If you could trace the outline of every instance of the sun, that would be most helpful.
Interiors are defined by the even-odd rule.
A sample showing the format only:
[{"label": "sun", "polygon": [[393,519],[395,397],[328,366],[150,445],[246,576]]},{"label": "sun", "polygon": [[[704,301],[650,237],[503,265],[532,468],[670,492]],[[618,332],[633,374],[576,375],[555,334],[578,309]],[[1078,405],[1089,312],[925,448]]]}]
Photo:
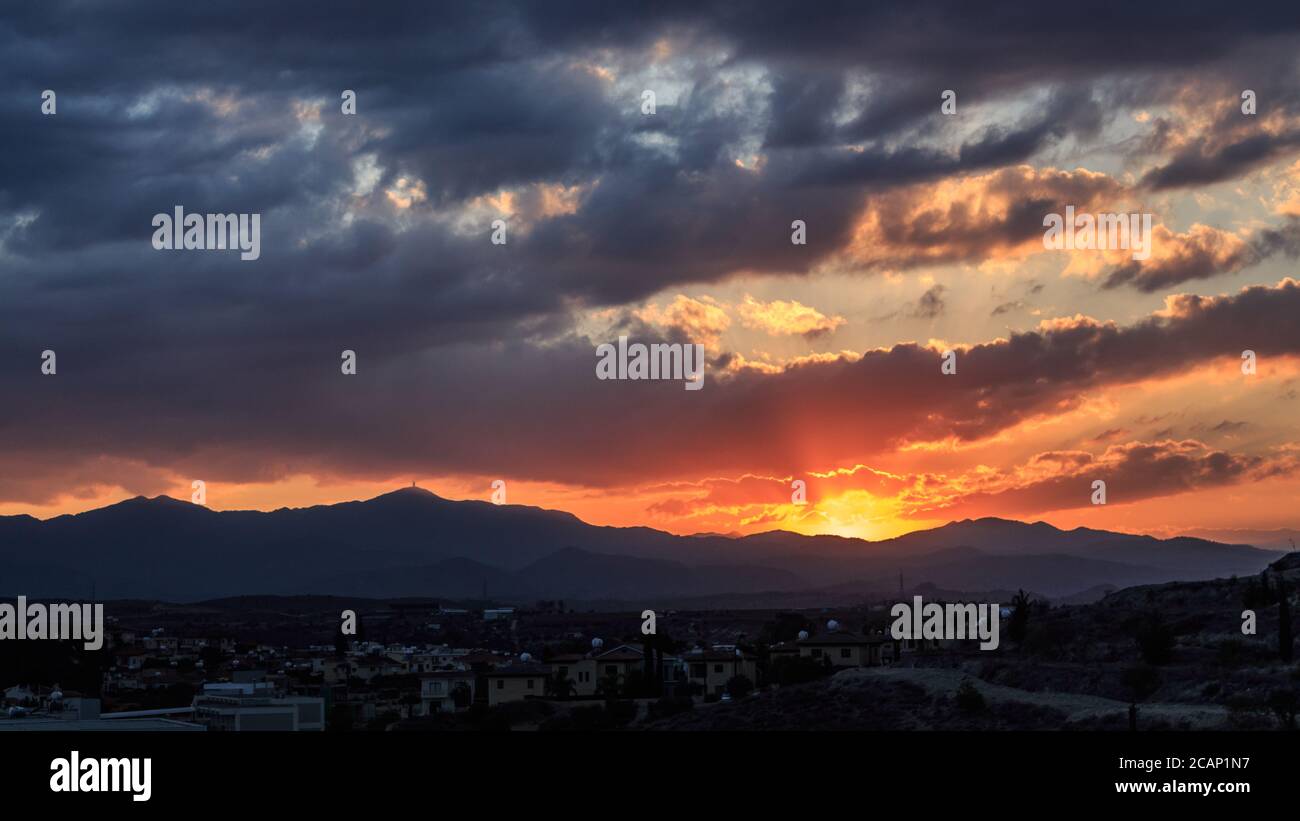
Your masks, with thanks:
[{"label": "sun", "polygon": [[890,538],[921,529],[941,525],[941,521],[930,522],[903,518],[897,499],[879,496],[860,489],[849,489],[835,496],[816,500],[813,510],[785,523],[782,528],[807,535],[832,535],[873,541]]}]

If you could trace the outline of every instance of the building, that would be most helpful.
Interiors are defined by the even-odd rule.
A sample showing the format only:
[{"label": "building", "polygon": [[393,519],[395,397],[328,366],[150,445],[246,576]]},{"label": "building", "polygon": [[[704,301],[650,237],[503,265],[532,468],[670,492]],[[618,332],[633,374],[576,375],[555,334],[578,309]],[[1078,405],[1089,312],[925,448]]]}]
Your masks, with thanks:
[{"label": "building", "polygon": [[350,660],[351,666],[350,676],[367,681],[383,676],[394,676],[401,675],[407,672],[405,663],[382,655],[371,655]]},{"label": "building", "polygon": [[635,672],[645,675],[645,659],[644,652],[639,646],[624,644],[603,652],[595,656],[597,684],[598,689],[603,688],[614,682],[620,687],[626,681],[629,674]]},{"label": "building", "polygon": [[896,659],[896,649],[894,639],[884,636],[866,636],[836,629],[798,640],[799,655],[817,660],[828,659],[831,665],[837,667],[866,667],[892,664]]},{"label": "building", "polygon": [[540,697],[546,694],[547,680],[551,674],[551,668],[547,665],[529,662],[512,664],[486,672],[487,699],[490,706],[510,701],[517,701],[532,697]]},{"label": "building", "polygon": [[0,731],[110,732],[203,732],[206,728],[199,724],[163,718],[143,718],[124,720],[86,719],[64,718],[38,714],[18,719],[0,719]]},{"label": "building", "polygon": [[566,679],[572,683],[573,689],[569,695],[581,697],[595,696],[597,689],[597,662],[591,655],[577,654],[565,654],[550,658],[548,662],[554,672],[554,677]]},{"label": "building", "polygon": [[692,689],[698,687],[705,695],[721,695],[726,689],[727,683],[737,676],[743,676],[752,683],[756,683],[756,658],[741,651],[703,650],[697,649],[681,657],[681,662],[685,667],[687,680]]},{"label": "building", "polygon": [[265,690],[257,691],[255,683],[237,684],[206,684],[203,692],[194,698],[194,722],[214,731],[323,731],[325,727],[324,698],[302,696],[278,697],[267,695]]},{"label": "building", "polygon": [[453,712],[467,708],[473,703],[477,674],[471,671],[459,670],[427,672],[420,675],[421,690],[420,694],[422,714],[427,715],[437,712]]},{"label": "building", "polygon": [[795,642],[780,642],[769,647],[768,652],[770,661],[774,663],[784,660],[793,660],[801,655],[799,645]]},{"label": "building", "polygon": [[130,732],[134,731],[155,732],[201,732],[205,730],[202,725],[188,721],[191,708],[180,708],[122,713],[100,714],[100,699],[75,697],[63,703],[52,701],[39,711],[18,714],[10,718],[0,718],[0,731],[37,732],[41,731],[84,732]]}]

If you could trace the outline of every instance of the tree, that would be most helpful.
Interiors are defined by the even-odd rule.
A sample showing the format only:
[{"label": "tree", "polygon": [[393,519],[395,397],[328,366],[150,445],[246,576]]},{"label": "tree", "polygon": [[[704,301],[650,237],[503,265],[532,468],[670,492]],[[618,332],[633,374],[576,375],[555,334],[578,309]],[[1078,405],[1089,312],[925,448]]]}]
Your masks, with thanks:
[{"label": "tree", "polygon": [[1023,643],[1027,630],[1030,606],[1032,602],[1030,596],[1021,588],[1013,598],[1011,604],[1013,611],[1008,623],[1008,637],[1018,644]]},{"label": "tree", "polygon": [[1276,690],[1271,692],[1267,704],[1277,717],[1285,730],[1296,730],[1296,717],[1298,706],[1298,698],[1294,689]]},{"label": "tree", "polygon": [[1146,664],[1129,667],[1121,675],[1121,681],[1131,695],[1131,702],[1129,710],[1130,730],[1137,730],[1137,704],[1149,698],[1160,686],[1161,678],[1158,670],[1151,666]]},{"label": "tree", "polygon": [[1135,633],[1135,639],[1145,664],[1158,666],[1170,662],[1175,644],[1175,637],[1158,613],[1152,611],[1139,624]]},{"label": "tree", "polygon": [[211,677],[215,677],[224,659],[224,655],[217,644],[210,643],[203,646],[200,650],[199,656],[201,661],[203,661],[206,674]]},{"label": "tree", "polygon": [[741,675],[734,675],[726,684],[726,691],[735,699],[743,698],[753,690],[753,682],[745,676]]},{"label": "tree", "polygon": [[353,730],[353,714],[351,709],[345,704],[334,704],[331,709],[327,726],[327,731],[344,732]]},{"label": "tree", "polygon": [[630,668],[623,678],[620,690],[623,698],[634,698],[652,695],[651,689],[652,685],[644,671],[640,669]]},{"label": "tree", "polygon": [[411,718],[413,708],[421,704],[421,698],[419,692],[404,692],[401,697],[399,703],[406,708],[406,718]]},{"label": "tree", "polygon": [[1157,669],[1148,665],[1135,665],[1124,670],[1121,675],[1121,681],[1131,695],[1131,700],[1135,703],[1144,701],[1158,689],[1161,683],[1161,676]]},{"label": "tree", "polygon": [[566,700],[572,697],[576,691],[576,685],[573,680],[557,670],[555,674],[547,681],[546,686],[550,694],[561,700]]},{"label": "tree", "polygon": [[782,686],[804,683],[821,679],[828,675],[828,670],[820,663],[810,657],[802,656],[796,656],[791,658],[781,657],[771,664],[770,681]]},{"label": "tree", "polygon": [[1290,594],[1283,579],[1279,576],[1278,585],[1279,607],[1279,655],[1282,661],[1289,664],[1293,659],[1293,640],[1289,598]]},{"label": "tree", "polygon": [[983,711],[987,705],[982,694],[969,678],[964,678],[955,695],[956,706],[962,711],[968,713],[975,713]]},{"label": "tree", "polygon": [[610,673],[600,679],[598,686],[598,691],[608,699],[614,699],[618,697],[620,692],[620,688],[623,678],[619,673]]},{"label": "tree", "polygon": [[810,632],[815,631],[815,624],[802,614],[793,612],[782,612],[776,614],[774,620],[764,624],[757,637],[759,644],[770,645],[794,640],[800,631],[806,630]]},{"label": "tree", "polygon": [[472,700],[472,692],[470,687],[464,682],[460,682],[453,687],[450,693],[455,710],[463,710],[470,707]]}]

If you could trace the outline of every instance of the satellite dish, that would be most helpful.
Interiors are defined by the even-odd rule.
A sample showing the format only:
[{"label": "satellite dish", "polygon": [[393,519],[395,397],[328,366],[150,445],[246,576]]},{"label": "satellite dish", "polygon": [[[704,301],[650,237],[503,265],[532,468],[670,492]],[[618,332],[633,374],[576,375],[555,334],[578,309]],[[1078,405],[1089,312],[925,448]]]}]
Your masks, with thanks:
[{"label": "satellite dish", "polygon": [[592,649],[600,649],[603,645],[603,640],[600,638],[593,638],[591,643]]},{"label": "satellite dish", "polygon": [[798,639],[801,641],[809,639],[809,633],[805,630],[801,630],[798,634]]},{"label": "satellite dish", "polygon": [[833,619],[827,622],[827,629],[830,631],[835,631],[839,629],[839,622]]},{"label": "satellite dish", "polygon": [[525,652],[520,654],[520,661],[524,663],[531,662],[532,658],[530,653]]}]

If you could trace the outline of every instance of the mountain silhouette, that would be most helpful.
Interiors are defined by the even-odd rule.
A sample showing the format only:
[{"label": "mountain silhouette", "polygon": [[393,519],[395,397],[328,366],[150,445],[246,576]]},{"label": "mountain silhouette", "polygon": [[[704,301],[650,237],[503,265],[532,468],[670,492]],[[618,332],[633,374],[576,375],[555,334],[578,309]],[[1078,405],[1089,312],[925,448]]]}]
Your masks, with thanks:
[{"label": "mountain silhouette", "polygon": [[653,597],[810,590],[853,582],[886,593],[897,590],[899,573],[911,584],[929,582],[947,589],[1031,588],[1048,596],[1066,596],[1093,588],[1255,573],[1277,556],[1272,552],[1192,538],[1166,539],[1081,528],[1065,531],[1042,522],[1027,523],[991,518],[963,521],[880,541],[774,531],[750,536],[706,535],[678,536],[646,527],[607,527],[587,524],[569,513],[526,506],[450,500],[412,486],[364,501],[269,511],[217,511],[167,497],[138,497],[99,509],[41,520],[25,515],[0,517],[0,594],[39,596],[164,599],[178,602],[254,594],[478,597],[484,587],[498,599],[550,598],[639,601]]}]

